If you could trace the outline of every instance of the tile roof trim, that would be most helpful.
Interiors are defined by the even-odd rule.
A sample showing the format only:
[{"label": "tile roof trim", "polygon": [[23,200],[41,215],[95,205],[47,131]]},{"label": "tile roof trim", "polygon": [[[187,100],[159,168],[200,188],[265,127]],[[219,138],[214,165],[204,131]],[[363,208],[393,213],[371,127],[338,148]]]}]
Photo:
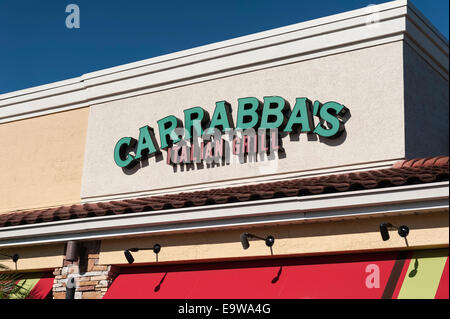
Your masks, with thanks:
[{"label": "tile roof trim", "polygon": [[449,181],[433,183],[420,184],[368,190],[275,199],[196,207],[108,216],[83,218],[53,222],[15,226],[0,228],[0,247],[7,247],[64,242],[68,240],[83,240],[102,239],[129,236],[186,232],[216,229],[227,229],[239,227],[250,227],[274,224],[293,223],[309,221],[320,221],[370,216],[407,214],[425,212],[432,210],[448,209],[448,191]]},{"label": "tile roof trim", "polygon": [[434,156],[436,157],[419,158],[413,159],[407,160],[409,159],[401,160],[397,161],[393,166],[393,168],[402,168],[419,167],[423,167],[442,166],[449,163],[449,156]]},{"label": "tile roof trim", "polygon": [[84,218],[87,217],[91,218],[108,215],[118,215],[136,213],[143,213],[147,211],[167,212],[168,210],[194,206],[198,210],[203,206],[210,207],[217,204],[252,201],[271,198],[304,196],[340,192],[347,192],[359,189],[390,188],[396,186],[436,182],[449,179],[449,156],[437,156],[435,157],[398,161],[391,169],[386,169],[344,173],[264,183],[221,188],[199,191],[146,197],[116,201],[89,203],[9,213],[0,215],[0,229],[15,226]]}]

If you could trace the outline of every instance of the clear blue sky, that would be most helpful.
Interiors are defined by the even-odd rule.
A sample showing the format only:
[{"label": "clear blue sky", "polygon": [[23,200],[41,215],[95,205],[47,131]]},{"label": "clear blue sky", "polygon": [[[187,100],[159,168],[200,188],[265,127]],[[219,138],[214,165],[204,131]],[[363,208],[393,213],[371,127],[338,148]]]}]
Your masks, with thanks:
[{"label": "clear blue sky", "polygon": [[[39,0],[0,0],[0,94],[79,76],[85,73],[220,41],[364,7],[370,4],[378,4],[387,1],[371,0],[229,0],[225,1],[207,0],[180,1],[176,0],[107,0]],[[414,5],[448,38],[449,30],[449,0],[413,0]],[[65,9],[69,3],[77,4],[81,10],[80,29],[68,29],[65,25],[66,14]]]}]

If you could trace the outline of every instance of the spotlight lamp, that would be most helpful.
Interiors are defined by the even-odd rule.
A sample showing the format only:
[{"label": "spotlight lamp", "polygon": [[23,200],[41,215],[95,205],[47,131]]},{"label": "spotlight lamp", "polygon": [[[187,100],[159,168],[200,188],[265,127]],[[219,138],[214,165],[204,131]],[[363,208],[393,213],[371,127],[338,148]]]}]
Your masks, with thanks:
[{"label": "spotlight lamp", "polygon": [[[132,252],[137,252],[140,250],[153,250],[153,251],[156,255],[160,252],[161,248],[162,247],[158,244],[154,244],[154,246],[150,248],[131,248],[124,250],[124,254],[129,264],[132,264],[134,261],[134,259],[131,253]],[[157,256],[156,257],[157,259]]]},{"label": "spotlight lamp", "polygon": [[399,236],[403,237],[403,238],[407,237],[409,233],[409,229],[407,226],[403,225],[398,227],[393,225],[390,223],[381,223],[380,226],[380,233],[383,240],[384,241],[386,241],[390,239],[390,236],[388,230],[390,229],[394,229],[398,231]]},{"label": "spotlight lamp", "polygon": [[275,240],[273,236],[271,235],[270,235],[265,238],[249,233],[242,233],[240,236],[241,243],[243,247],[243,249],[248,249],[250,245],[249,242],[249,238],[254,238],[262,240],[266,241],[265,242],[266,246],[271,247],[273,246]]},{"label": "spotlight lamp", "polygon": [[19,257],[19,255],[17,254],[11,255],[0,253],[1,256],[7,257],[11,258],[14,263],[16,263],[18,261]]}]

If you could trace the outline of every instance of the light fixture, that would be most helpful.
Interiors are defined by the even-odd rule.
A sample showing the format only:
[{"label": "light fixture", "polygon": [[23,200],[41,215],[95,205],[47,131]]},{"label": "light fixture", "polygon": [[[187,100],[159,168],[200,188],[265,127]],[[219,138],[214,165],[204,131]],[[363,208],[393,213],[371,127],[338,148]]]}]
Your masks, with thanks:
[{"label": "light fixture", "polygon": [[131,253],[132,252],[136,252],[140,250],[153,250],[153,251],[156,255],[156,261],[158,261],[158,253],[160,252],[161,248],[162,247],[158,244],[154,244],[154,246],[150,248],[131,248],[124,250],[124,254],[129,264],[132,264],[134,261],[134,259]]},{"label": "light fixture", "polygon": [[1,256],[7,257],[11,258],[14,263],[17,263],[18,259],[19,259],[19,255],[17,254],[11,255],[0,253]]},{"label": "light fixture", "polygon": [[264,240],[266,245],[267,246],[271,248],[273,245],[275,240],[273,236],[271,235],[270,235],[265,238],[253,234],[247,233],[242,233],[240,236],[241,243],[243,247],[243,249],[248,249],[250,245],[248,239],[250,238],[254,238],[262,240]]},{"label": "light fixture", "polygon": [[390,236],[388,230],[391,229],[396,229],[398,232],[399,236],[405,238],[407,237],[409,233],[409,229],[407,226],[403,225],[398,227],[393,225],[390,223],[381,223],[379,227],[380,227],[380,233],[383,240],[384,241],[386,241],[390,239]]}]

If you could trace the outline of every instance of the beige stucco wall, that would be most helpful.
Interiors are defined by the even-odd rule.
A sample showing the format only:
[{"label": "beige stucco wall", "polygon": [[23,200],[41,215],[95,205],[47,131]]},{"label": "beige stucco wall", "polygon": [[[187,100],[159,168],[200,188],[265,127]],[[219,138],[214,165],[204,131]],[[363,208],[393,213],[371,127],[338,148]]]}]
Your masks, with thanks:
[{"label": "beige stucco wall", "polygon": [[[46,245],[10,248],[7,249],[1,248],[0,252],[6,254],[10,255],[19,254],[19,259],[17,262],[17,270],[21,271],[34,270],[43,270],[61,267],[63,263],[64,253],[64,244],[53,244],[51,245]],[[13,270],[15,270],[16,266],[9,257],[0,256],[0,264],[4,265]]]},{"label": "beige stucco wall", "polygon": [[77,203],[80,199],[81,180],[89,109],[84,108],[8,123],[0,124],[0,177],[0,213],[11,211]]},{"label": "beige stucco wall", "polygon": [[[388,221],[397,225],[406,225],[410,227],[410,233],[407,238],[410,249],[414,249],[449,246],[449,236],[448,211],[396,217],[346,220],[329,222],[322,222],[249,228],[244,229],[202,232],[171,235],[116,239],[102,241],[100,259],[100,264],[127,264],[122,250],[134,247],[152,247],[156,242],[163,246],[158,256],[159,262],[173,262],[194,261],[249,257],[265,257],[270,256],[270,250],[262,240],[251,240],[249,249],[243,250],[240,241],[240,233],[247,231],[262,236],[273,235],[276,239],[272,250],[275,256],[344,253],[363,251],[367,252],[372,251],[391,249],[406,249],[406,242],[395,231],[391,231],[391,240],[383,242],[379,232],[379,223]],[[152,251],[141,251],[133,253],[136,263],[155,263],[155,256]]]},{"label": "beige stucco wall", "polygon": [[[91,106],[85,168],[83,174],[82,199],[159,190],[187,185],[194,187],[208,186],[207,183],[220,182],[223,188],[225,182],[241,182],[267,175],[267,179],[278,177],[282,174],[347,165],[400,159],[404,157],[403,70],[402,60],[403,42],[399,41],[392,43],[241,74]],[[164,160],[156,162],[154,157],[149,159],[148,165],[131,174],[126,174],[114,163],[113,154],[115,145],[121,137],[130,136],[137,139],[140,127],[148,125],[154,128],[156,137],[159,144],[158,120],[172,114],[183,120],[183,110],[200,105],[212,115],[217,101],[226,100],[232,105],[232,118],[236,124],[237,98],[252,96],[261,99],[272,95],[282,96],[294,107],[296,97],[305,97],[323,102],[336,101],[345,105],[351,111],[351,117],[345,125],[347,133],[337,140],[308,139],[306,134],[301,134],[298,141],[290,141],[289,136],[282,139],[286,157],[270,163],[269,168],[266,161],[256,163],[234,164],[211,168],[186,170],[174,169],[165,162],[167,152],[163,152]]]}]

